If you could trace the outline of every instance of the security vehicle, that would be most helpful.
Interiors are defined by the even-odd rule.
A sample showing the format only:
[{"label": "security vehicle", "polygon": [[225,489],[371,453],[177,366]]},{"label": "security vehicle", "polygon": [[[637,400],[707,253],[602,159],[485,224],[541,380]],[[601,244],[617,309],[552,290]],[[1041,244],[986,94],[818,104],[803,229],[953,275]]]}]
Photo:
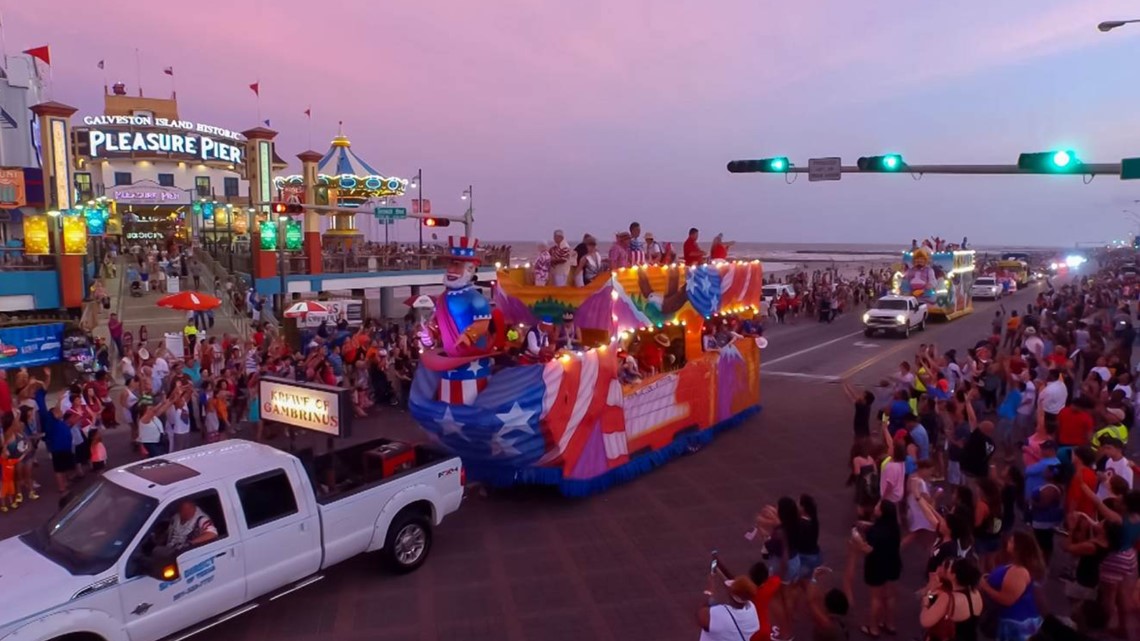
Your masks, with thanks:
[{"label": "security vehicle", "polygon": [[55,516],[33,531],[0,542],[0,592],[21,597],[5,599],[0,620],[0,641],[149,641],[168,638],[184,639],[321,580],[329,567],[363,553],[378,551],[397,572],[410,572],[425,562],[431,548],[433,528],[461,505],[465,475],[461,460],[428,448],[378,439],[320,456],[295,456],[268,446],[241,440],[224,441],[115,468],[69,500]]},{"label": "security vehicle", "polygon": [[878,331],[899,334],[905,337],[909,337],[912,330],[924,330],[928,319],[928,309],[926,304],[911,296],[893,295],[887,295],[874,302],[869,310],[863,315],[864,333],[868,337],[872,336]]}]

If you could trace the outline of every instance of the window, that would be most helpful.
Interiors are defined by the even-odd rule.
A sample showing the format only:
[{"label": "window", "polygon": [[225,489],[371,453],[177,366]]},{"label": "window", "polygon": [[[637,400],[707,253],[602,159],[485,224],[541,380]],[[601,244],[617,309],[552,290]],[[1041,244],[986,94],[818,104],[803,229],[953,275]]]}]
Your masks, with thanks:
[{"label": "window", "polygon": [[252,529],[298,512],[296,499],[288,476],[282,468],[238,481],[236,486],[247,527]]},{"label": "window", "polygon": [[229,198],[237,197],[240,195],[239,180],[237,177],[224,177],[224,197]]},{"label": "window", "polygon": [[132,185],[132,174],[129,172],[114,172],[114,185],[117,186]]},{"label": "window", "polygon": [[[212,489],[185,496],[166,505],[142,541],[132,554],[131,562],[128,566],[128,578],[142,574],[145,566],[144,559],[152,555],[157,547],[171,548],[179,553],[225,538],[229,535],[224,513],[218,492]],[[180,515],[184,503],[192,504],[193,510],[187,509],[190,513],[189,520],[183,522]]]},{"label": "window", "polygon": [[206,176],[196,176],[195,181],[196,195],[201,198],[208,198],[212,196],[211,181],[210,177]]},{"label": "window", "polygon": [[92,184],[91,174],[86,172],[78,172],[74,175],[75,185],[75,189],[77,196],[77,200],[82,201],[90,200],[94,198],[94,194]]},{"label": "window", "polygon": [[160,186],[168,187],[172,187],[175,185],[174,180],[174,175],[170,173],[159,173],[157,177],[158,177],[158,182]]}]

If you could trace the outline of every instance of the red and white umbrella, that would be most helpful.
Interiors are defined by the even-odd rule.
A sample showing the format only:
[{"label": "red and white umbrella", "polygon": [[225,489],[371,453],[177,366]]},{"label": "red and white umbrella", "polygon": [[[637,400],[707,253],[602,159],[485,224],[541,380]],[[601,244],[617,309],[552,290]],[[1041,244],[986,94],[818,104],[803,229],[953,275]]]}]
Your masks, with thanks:
[{"label": "red and white umbrella", "polygon": [[301,301],[292,305],[284,312],[284,316],[292,318],[297,317],[304,317],[310,314],[328,314],[330,311],[326,305],[316,301]]}]

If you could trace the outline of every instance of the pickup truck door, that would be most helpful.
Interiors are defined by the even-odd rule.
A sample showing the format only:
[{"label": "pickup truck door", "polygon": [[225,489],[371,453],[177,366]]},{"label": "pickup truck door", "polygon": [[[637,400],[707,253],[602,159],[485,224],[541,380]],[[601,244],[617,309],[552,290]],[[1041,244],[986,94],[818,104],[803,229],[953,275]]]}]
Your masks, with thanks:
[{"label": "pickup truck door", "polygon": [[233,485],[234,503],[241,512],[240,523],[245,550],[247,590],[248,598],[253,599],[316,573],[320,568],[322,556],[322,543],[318,509],[304,483],[309,483],[307,477],[302,479],[295,468],[291,474],[284,467],[238,479]]},{"label": "pickup truck door", "polygon": [[[119,592],[126,631],[131,641],[150,641],[167,636],[236,607],[245,601],[245,569],[233,516],[227,509],[216,487],[192,493],[169,502],[121,564]],[[187,549],[176,556],[180,577],[166,583],[146,575],[140,560],[152,541],[164,546],[169,540],[167,527],[184,500],[192,501],[212,527],[217,530],[218,538]],[[196,520],[195,527],[200,531],[209,528],[204,521]]]}]

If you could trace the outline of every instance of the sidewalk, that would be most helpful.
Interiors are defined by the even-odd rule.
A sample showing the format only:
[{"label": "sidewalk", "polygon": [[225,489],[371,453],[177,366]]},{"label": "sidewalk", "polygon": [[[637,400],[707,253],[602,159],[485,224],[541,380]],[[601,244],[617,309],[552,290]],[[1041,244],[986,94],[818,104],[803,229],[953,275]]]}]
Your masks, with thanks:
[{"label": "sidewalk", "polygon": [[[186,324],[186,312],[159,307],[156,302],[166,294],[154,292],[146,292],[140,297],[130,296],[128,285],[124,283],[119,300],[112,299],[112,309],[118,309],[120,319],[124,325],[124,331],[132,334],[135,346],[139,345],[139,331],[142,326],[147,327],[148,341],[148,349],[152,351],[163,344],[163,335],[168,332],[177,333],[180,337]],[[209,336],[221,337],[225,333],[233,335],[240,335],[239,329],[228,314],[221,308],[215,310],[215,324],[212,329],[199,333],[199,341]],[[212,283],[202,282],[202,292],[212,294]],[[106,334],[106,318],[101,318],[102,326],[98,329]]]}]

